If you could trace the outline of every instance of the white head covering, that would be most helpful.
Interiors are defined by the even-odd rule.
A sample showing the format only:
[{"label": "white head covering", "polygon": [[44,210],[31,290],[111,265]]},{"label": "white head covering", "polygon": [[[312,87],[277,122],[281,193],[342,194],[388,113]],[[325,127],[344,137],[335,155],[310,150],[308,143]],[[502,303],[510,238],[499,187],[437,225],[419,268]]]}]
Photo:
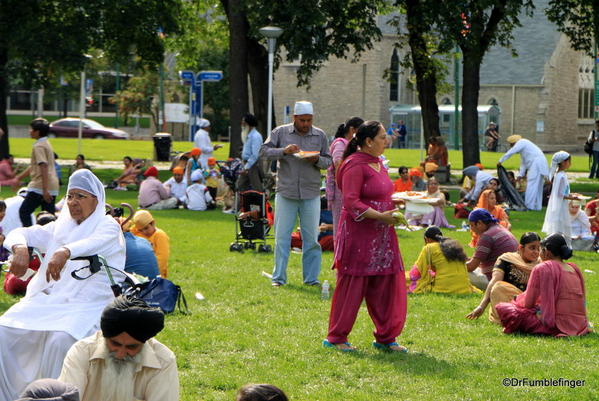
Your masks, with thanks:
[{"label": "white head covering", "polygon": [[199,128],[205,128],[210,126],[211,125],[209,120],[202,118],[201,117],[198,121],[198,124]]},{"label": "white head covering", "polygon": [[570,154],[568,152],[562,151],[558,151],[552,156],[550,172],[550,179],[554,179],[553,178],[557,171],[560,163],[570,158]]},{"label": "white head covering", "polygon": [[192,182],[199,181],[197,180],[203,181],[203,173],[201,169],[196,169],[191,173],[190,178]]},{"label": "white head covering", "polygon": [[294,115],[307,115],[305,114],[313,115],[313,106],[311,102],[305,101],[298,101],[295,103],[294,110]]}]

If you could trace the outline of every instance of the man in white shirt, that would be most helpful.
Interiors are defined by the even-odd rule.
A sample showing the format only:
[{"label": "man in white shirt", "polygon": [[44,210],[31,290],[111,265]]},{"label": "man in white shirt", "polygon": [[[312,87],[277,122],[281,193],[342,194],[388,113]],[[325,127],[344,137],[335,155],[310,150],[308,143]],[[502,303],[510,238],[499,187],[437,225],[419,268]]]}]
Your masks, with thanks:
[{"label": "man in white shirt", "polygon": [[74,344],[65,357],[59,380],[77,387],[81,395],[81,401],[121,401],[134,399],[149,401],[179,401],[179,382],[175,355],[171,350],[153,338],[164,328],[164,315],[160,309],[150,307],[142,300],[132,297],[120,296],[104,309],[100,322],[101,330],[89,337],[83,339]]},{"label": "man in white shirt", "polygon": [[209,133],[211,125],[209,120],[202,118],[200,118],[198,122],[199,129],[196,133],[194,137],[194,147],[201,149],[200,161],[202,169],[206,170],[208,166],[208,159],[213,156],[213,151],[218,149],[222,147],[222,145],[212,145]]},{"label": "man in white shirt", "polygon": [[171,196],[175,197],[178,201],[178,205],[184,205],[186,200],[186,194],[187,182],[184,176],[184,169],[180,167],[176,167],[172,169],[173,176],[163,183],[164,187],[170,191]]},{"label": "man in white shirt", "polygon": [[549,175],[549,170],[547,161],[541,149],[529,140],[523,138],[519,135],[512,135],[507,138],[507,142],[509,143],[511,148],[499,160],[498,165],[500,165],[505,161],[518,152],[521,157],[521,162],[518,177],[520,179],[526,176],[527,182],[525,194],[524,198],[526,207],[531,210],[542,210],[542,199],[544,182]]}]

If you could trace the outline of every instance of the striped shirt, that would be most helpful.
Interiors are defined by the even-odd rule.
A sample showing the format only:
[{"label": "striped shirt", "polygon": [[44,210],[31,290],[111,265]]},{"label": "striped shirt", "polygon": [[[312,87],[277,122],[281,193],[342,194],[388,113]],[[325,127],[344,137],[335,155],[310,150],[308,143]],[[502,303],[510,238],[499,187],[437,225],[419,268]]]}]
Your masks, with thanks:
[{"label": "striped shirt", "polygon": [[498,257],[507,252],[515,252],[518,248],[518,242],[511,232],[496,223],[489,226],[489,227],[479,238],[473,257],[477,258],[481,261],[480,266],[482,272],[488,276],[492,273],[493,268]]}]

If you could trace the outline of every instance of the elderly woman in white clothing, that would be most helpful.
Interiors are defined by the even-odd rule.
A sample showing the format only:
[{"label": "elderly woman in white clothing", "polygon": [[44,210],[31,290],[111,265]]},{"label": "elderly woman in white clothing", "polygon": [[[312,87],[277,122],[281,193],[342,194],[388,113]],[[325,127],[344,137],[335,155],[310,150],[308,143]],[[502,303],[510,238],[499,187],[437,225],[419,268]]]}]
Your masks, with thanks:
[{"label": "elderly woman in white clothing", "polygon": [[77,257],[99,254],[105,257],[110,266],[123,268],[125,260],[125,242],[119,226],[113,218],[105,215],[105,194],[103,185],[90,170],[81,169],[70,175],[66,198],[66,205],[56,221],[43,226],[36,225],[11,231],[3,245],[14,253],[10,271],[20,278],[27,269],[29,258],[27,247],[35,247],[45,254],[41,267],[28,286],[26,296],[0,316],[0,400],[13,400],[31,382],[40,378],[57,378],[60,373],[63,359],[72,344],[98,330],[102,309],[114,298],[105,272],[100,272],[83,281],[76,280],[70,275],[74,270],[86,266],[87,262],[71,260]]}]

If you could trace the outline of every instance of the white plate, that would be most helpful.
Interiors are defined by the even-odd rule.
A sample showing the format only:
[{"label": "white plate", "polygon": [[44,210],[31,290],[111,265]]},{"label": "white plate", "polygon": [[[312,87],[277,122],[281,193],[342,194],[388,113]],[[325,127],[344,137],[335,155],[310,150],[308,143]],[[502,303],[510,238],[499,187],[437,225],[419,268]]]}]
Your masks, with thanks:
[{"label": "white plate", "polygon": [[315,156],[317,156],[321,153],[318,151],[303,151],[305,152],[301,152],[295,153],[292,155],[298,158],[307,158]]}]

